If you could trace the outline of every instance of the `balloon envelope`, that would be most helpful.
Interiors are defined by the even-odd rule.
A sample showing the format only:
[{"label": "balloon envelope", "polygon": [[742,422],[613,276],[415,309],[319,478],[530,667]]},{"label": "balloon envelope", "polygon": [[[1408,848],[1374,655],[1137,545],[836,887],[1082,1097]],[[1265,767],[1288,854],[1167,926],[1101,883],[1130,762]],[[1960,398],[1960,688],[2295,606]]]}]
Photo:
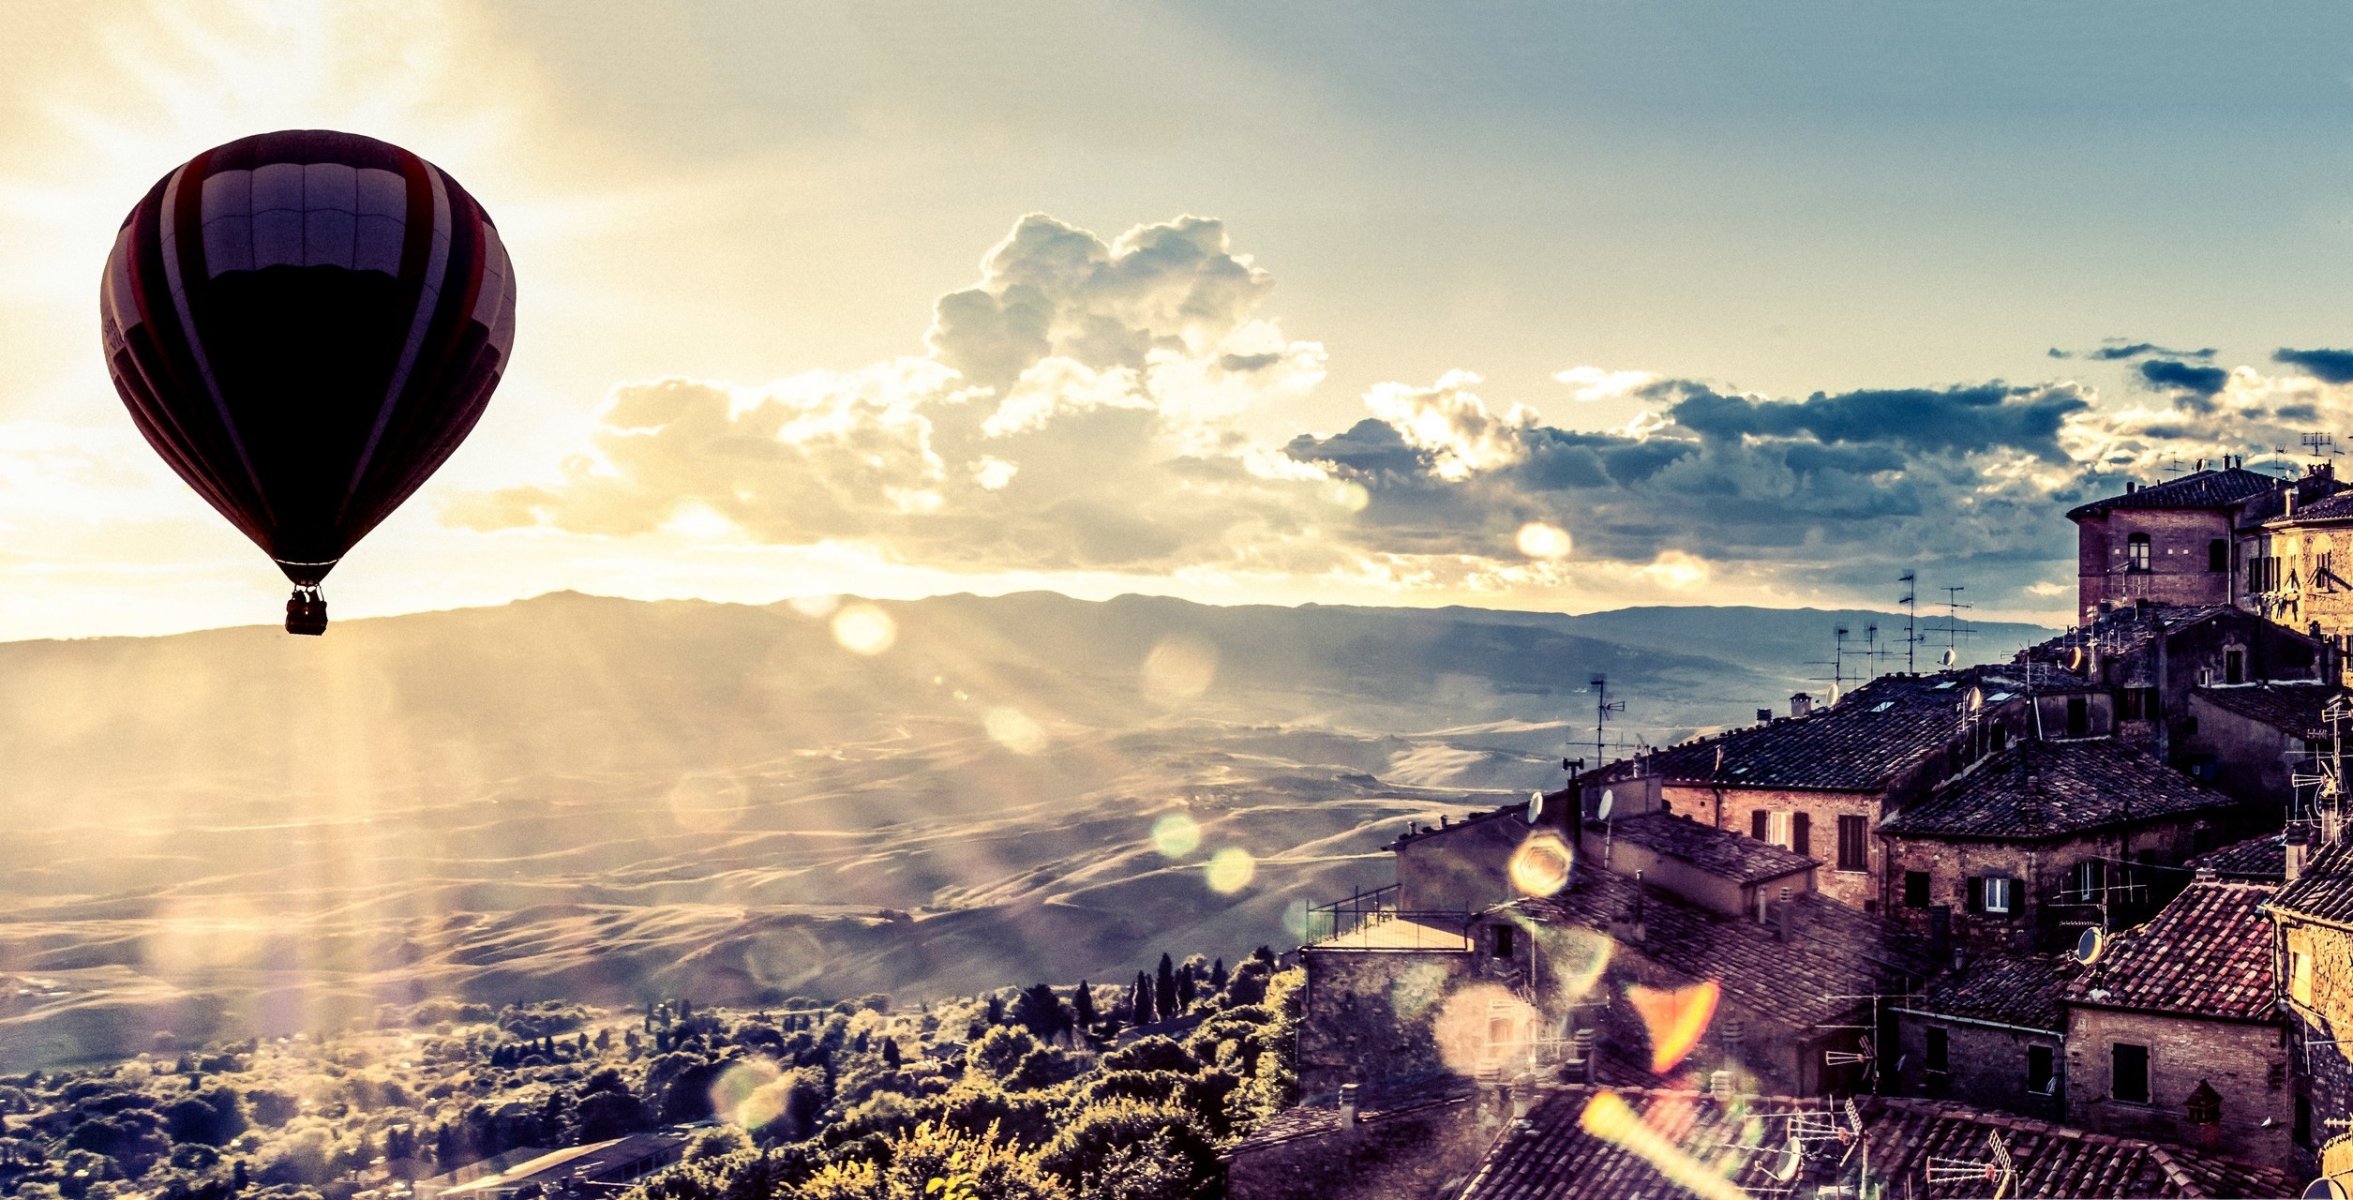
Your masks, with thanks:
[{"label": "balloon envelope", "polygon": [[347,551],[419,487],[456,448],[479,418],[508,358],[514,328],[515,280],[504,247],[483,208],[445,172],[400,147],[349,133],[307,130],[254,135],[205,151],[159,180],[127,217],[117,235],[101,287],[102,332],[112,380],[143,435],[180,477],[274,559],[298,588],[313,589]]}]

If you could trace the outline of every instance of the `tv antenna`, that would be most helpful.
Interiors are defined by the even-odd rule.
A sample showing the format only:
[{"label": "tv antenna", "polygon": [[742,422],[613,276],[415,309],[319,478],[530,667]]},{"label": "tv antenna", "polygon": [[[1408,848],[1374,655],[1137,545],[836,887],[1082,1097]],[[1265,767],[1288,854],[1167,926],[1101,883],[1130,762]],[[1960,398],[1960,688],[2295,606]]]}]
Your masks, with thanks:
[{"label": "tv antenna", "polygon": [[1959,613],[1964,610],[1972,609],[1975,605],[1958,600],[1959,594],[1966,589],[1966,585],[1950,585],[1940,588],[1948,593],[1948,648],[1943,660],[1945,666],[1950,667],[1957,663],[1959,643],[1975,631],[1963,625]]},{"label": "tv antenna", "polygon": [[2318,431],[2308,431],[2300,434],[2300,441],[2309,456],[2321,458],[2336,456],[2339,452],[2336,448],[2333,433]]},{"label": "tv antenna", "polygon": [[1625,711],[1625,701],[1609,701],[1607,694],[1606,674],[1596,673],[1590,678],[1590,685],[1596,697],[1595,762],[1605,761],[1607,752],[1605,726],[1612,713]]},{"label": "tv antenna", "polygon": [[1814,1029],[1848,1030],[1857,1032],[1857,1049],[1852,1051],[1824,1050],[1824,1058],[1827,1065],[1860,1065],[1863,1069],[1862,1088],[1879,1095],[1881,1081],[1875,1040],[1883,1030],[1882,1005],[1890,1001],[1907,1002],[1915,998],[1907,991],[1902,993],[1842,994],[1826,996],[1828,1000],[1868,1001],[1871,1007],[1870,1024],[1818,1023]]},{"label": "tv antenna", "polygon": [[2171,452],[2162,470],[2169,475],[2178,476],[2188,473],[2189,469],[2183,466],[2178,452]]},{"label": "tv antenna", "polygon": [[1992,1158],[1985,1160],[1969,1160],[1930,1156],[1927,1167],[1927,1179],[1932,1184],[1964,1184],[1982,1181],[1994,1185],[1993,1200],[2005,1200],[2015,1179],[2015,1165],[2000,1133],[1997,1129],[1987,1134]]},{"label": "tv antenna", "polygon": [[1898,601],[1905,609],[1907,623],[1905,640],[1906,644],[1907,673],[1916,673],[1915,648],[1919,640],[1917,629],[1917,588],[1916,573],[1908,568],[1898,578],[1904,593]]}]

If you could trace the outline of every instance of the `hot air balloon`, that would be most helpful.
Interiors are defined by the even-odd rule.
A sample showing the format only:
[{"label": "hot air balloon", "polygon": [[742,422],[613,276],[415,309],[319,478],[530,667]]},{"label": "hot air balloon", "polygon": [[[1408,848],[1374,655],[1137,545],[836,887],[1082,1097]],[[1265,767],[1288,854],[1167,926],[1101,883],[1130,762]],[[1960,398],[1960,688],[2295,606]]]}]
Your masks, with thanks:
[{"label": "hot air balloon", "polygon": [[114,384],[145,439],[185,482],[274,559],[294,586],[285,621],[289,633],[321,634],[327,621],[320,583],[346,552],[406,499],[449,457],[479,419],[510,355],[517,293],[510,262],[488,214],[450,175],[401,147],[346,132],[295,130],[250,136],[206,151],[163,177],[132,210],[118,232],[100,289],[104,347]]}]

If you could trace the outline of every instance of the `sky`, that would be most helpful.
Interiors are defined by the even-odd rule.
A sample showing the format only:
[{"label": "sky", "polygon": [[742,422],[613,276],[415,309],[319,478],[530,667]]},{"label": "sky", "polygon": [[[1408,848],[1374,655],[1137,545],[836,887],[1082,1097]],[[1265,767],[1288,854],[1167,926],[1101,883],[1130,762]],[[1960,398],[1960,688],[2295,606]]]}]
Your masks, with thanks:
[{"label": "sky", "polygon": [[1643,604],[1890,605],[1906,568],[1929,590],[1963,584],[1979,615],[2065,621],[2073,600],[2071,504],[2229,454],[2292,470],[2306,430],[2353,434],[2353,340],[2340,295],[2353,270],[2353,11],[2338,3],[2228,10],[2181,4],[814,5],[428,0],[395,4],[19,0],[0,39],[0,639],[165,632],[276,620],[285,586],[273,567],[148,452],[107,381],[94,315],[99,271],[121,217],[156,178],[208,146],[272,128],[335,127],[399,142],[448,170],[487,206],[512,254],[520,293],[515,355],[485,420],[430,484],[348,556],[326,585],[337,618],[494,603],[555,590],[738,601],[1051,589],[1089,598],[1148,591],[1216,603],[1462,604],[1571,612]]}]

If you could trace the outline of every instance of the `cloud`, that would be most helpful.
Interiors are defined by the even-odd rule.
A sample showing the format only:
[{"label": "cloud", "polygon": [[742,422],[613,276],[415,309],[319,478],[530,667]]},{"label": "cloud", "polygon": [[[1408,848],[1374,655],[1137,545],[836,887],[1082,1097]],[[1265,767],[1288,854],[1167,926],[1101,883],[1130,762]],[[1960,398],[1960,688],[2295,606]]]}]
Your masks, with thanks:
[{"label": "cloud", "polygon": [[2276,361],[2301,368],[2315,378],[2330,384],[2353,384],[2353,351],[2333,349],[2300,350],[2281,348],[2272,355]]},{"label": "cloud", "polygon": [[2174,390],[2201,404],[2223,390],[2230,378],[2230,372],[2220,367],[2195,365],[2171,359],[2151,358],[2138,363],[2137,374],[2151,387]]},{"label": "cloud", "polygon": [[678,379],[629,384],[613,391],[588,444],[539,484],[465,496],[445,509],[445,521],[484,531],[538,526],[615,539],[652,534],[773,546],[852,547],[881,561],[955,573],[1088,573],[1224,587],[1245,579],[1311,589],[1368,587],[1549,605],[1694,597],[1849,600],[1888,593],[1899,571],[1931,565],[1992,607],[2047,608],[2072,562],[2067,506],[2160,474],[2165,464],[2295,441],[2294,430],[2353,416],[2353,394],[2313,372],[2274,377],[2202,364],[2147,343],[2115,344],[2090,356],[2131,362],[2150,387],[2135,404],[2103,403],[2083,384],[1982,382],[1768,397],[1645,372],[1574,366],[1555,375],[1575,399],[1640,405],[1617,429],[1565,428],[1464,370],[1367,388],[1360,417],[1336,431],[1265,435],[1270,423],[1324,380],[1323,347],[1289,337],[1263,310],[1273,284],[1214,220],[1190,216],[1106,238],[1033,214],[986,256],[979,282],[937,302],[924,356],[800,375],[757,387]]}]

